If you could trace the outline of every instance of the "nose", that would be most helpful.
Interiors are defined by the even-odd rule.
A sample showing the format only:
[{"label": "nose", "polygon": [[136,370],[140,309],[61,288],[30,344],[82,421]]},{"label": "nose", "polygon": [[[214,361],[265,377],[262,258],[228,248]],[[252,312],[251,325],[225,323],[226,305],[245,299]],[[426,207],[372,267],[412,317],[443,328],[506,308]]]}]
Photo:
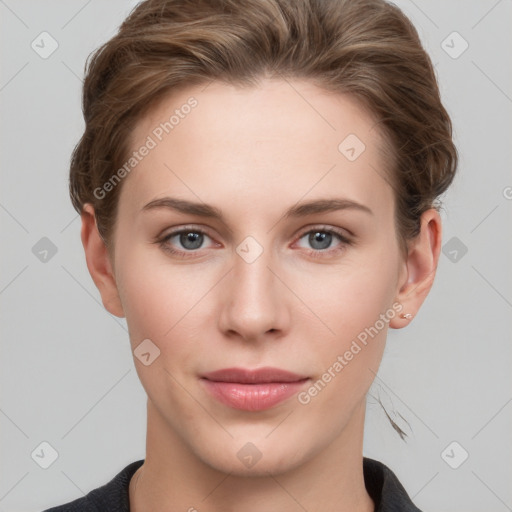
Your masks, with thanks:
[{"label": "nose", "polygon": [[226,336],[233,338],[237,336],[247,341],[258,341],[270,336],[274,338],[281,336],[289,329],[290,311],[288,306],[290,298],[290,292],[277,276],[272,264],[269,251],[263,250],[262,254],[254,261],[250,262],[235,252],[234,256],[233,267],[223,282],[221,308],[219,319],[219,327]]}]

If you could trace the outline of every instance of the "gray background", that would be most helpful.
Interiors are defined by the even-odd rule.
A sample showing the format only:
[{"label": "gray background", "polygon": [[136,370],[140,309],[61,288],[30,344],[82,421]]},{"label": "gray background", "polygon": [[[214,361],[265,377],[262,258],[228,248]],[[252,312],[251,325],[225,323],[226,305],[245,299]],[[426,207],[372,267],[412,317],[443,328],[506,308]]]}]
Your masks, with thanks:
[{"label": "gray background", "polygon": [[[2,166],[0,208],[2,258],[0,279],[1,333],[1,394],[0,411],[1,445],[0,511],[36,511],[74,499],[109,480],[128,463],[145,457],[145,395],[135,372],[125,321],[107,313],[86,267],[80,236],[80,221],[67,195],[69,156],[83,129],[80,105],[81,79],[87,55],[112,35],[136,1],[0,0],[2,61],[0,81]],[[384,359],[371,393],[382,400],[409,435],[406,444],[396,435],[374,397],[369,399],[364,454],[382,461],[393,469],[419,507],[426,511],[485,512],[512,510],[512,389],[509,372],[512,350],[510,322],[512,309],[510,216],[512,205],[511,145],[512,77],[510,64],[512,0],[403,0],[398,3],[415,24],[437,68],[443,98],[453,120],[461,158],[458,177],[445,198],[443,248],[434,288],[410,327],[389,333]],[[45,60],[30,45],[46,30],[60,46]],[[59,456],[46,470],[39,465],[50,462],[51,451],[40,444],[47,441]]]}]

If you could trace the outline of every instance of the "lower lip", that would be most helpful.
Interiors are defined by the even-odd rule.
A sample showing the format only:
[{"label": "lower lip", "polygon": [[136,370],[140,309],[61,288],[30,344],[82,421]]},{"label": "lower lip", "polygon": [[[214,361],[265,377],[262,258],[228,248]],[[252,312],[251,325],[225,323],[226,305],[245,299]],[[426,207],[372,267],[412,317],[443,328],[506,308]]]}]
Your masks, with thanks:
[{"label": "lower lip", "polygon": [[201,380],[205,385],[210,394],[222,403],[233,408],[248,411],[259,411],[269,409],[297,393],[309,379],[304,379],[300,381],[253,384],[246,384],[230,382],[222,382],[212,381],[202,378]]}]

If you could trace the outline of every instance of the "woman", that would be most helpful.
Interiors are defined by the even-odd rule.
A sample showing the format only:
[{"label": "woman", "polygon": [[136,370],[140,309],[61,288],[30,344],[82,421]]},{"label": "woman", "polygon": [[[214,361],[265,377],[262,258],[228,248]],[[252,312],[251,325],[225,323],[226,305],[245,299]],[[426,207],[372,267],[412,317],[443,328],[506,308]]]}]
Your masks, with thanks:
[{"label": "woman", "polygon": [[146,457],[125,467],[110,483],[73,502],[48,510],[199,511],[418,511],[397,478],[383,463],[362,456],[366,395],[381,362],[388,329],[406,327],[420,308],[433,283],[441,246],[441,224],[437,199],[453,181],[457,162],[449,118],[441,102],[432,66],[411,23],[398,8],[381,0],[228,0],[222,1],[148,0],[138,5],[120,27],[119,33],[97,51],[88,66],[83,90],[85,131],[72,157],[70,187],[73,204],[82,217],[82,240],[89,270],[108,312],[127,319],[135,366],[148,397]]}]

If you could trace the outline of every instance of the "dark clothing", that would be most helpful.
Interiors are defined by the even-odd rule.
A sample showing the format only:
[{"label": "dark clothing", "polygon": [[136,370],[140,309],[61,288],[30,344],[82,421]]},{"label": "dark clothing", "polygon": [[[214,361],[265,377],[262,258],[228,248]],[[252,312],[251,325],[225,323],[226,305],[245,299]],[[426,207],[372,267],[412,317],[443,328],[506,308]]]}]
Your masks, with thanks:
[{"label": "dark clothing", "polygon": [[[108,483],[91,491],[85,496],[65,504],[45,510],[44,512],[129,512],[129,482],[136,470],[143,464],[144,460],[139,460],[128,465]],[[365,484],[368,493],[375,503],[375,512],[421,512],[413,503],[394,473],[386,466],[380,462],[369,458],[363,458],[363,468]]]}]

